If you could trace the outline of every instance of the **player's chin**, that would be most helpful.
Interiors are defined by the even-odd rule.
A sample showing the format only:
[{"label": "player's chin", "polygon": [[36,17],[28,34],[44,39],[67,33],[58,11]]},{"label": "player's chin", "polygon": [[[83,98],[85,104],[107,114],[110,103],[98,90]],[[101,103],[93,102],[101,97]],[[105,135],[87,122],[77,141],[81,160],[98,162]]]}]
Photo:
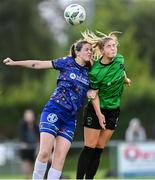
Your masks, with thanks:
[{"label": "player's chin", "polygon": [[92,57],[91,55],[87,57],[86,59],[87,63],[89,61],[91,61]]},{"label": "player's chin", "polygon": [[89,62],[91,59],[92,58],[85,58],[85,62]]},{"label": "player's chin", "polygon": [[110,54],[109,58],[112,59],[117,55],[115,54],[111,55]]},{"label": "player's chin", "polygon": [[110,58],[113,58],[118,54],[115,52],[113,54],[112,52],[110,56],[112,57]]}]

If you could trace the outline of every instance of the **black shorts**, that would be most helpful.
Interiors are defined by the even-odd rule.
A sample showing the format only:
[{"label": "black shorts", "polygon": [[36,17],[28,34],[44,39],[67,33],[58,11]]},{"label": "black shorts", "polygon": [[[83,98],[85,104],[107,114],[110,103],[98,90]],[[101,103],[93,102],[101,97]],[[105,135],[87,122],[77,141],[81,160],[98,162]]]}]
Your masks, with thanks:
[{"label": "black shorts", "polygon": [[22,160],[30,160],[28,161],[34,162],[36,157],[36,150],[34,149],[20,149],[20,156]]},{"label": "black shorts", "polygon": [[[90,102],[84,109],[84,126],[89,128],[98,129],[102,129],[102,128],[99,123],[99,121],[92,104]],[[104,114],[106,122],[106,129],[114,130],[117,126],[117,124],[120,112],[120,108],[115,108],[117,109],[101,109],[102,114]]]}]

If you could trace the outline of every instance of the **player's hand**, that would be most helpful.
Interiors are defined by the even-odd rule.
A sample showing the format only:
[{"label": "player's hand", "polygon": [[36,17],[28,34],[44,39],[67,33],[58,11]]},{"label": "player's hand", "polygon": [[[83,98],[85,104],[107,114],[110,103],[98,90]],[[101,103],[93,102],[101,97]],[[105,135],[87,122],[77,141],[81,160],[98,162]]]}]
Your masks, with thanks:
[{"label": "player's hand", "polygon": [[94,99],[96,96],[97,92],[94,90],[91,89],[87,91],[87,95],[88,99]]},{"label": "player's hand", "polygon": [[107,129],[105,128],[106,122],[105,117],[102,113],[98,115],[98,117],[99,123],[102,128],[103,129]]},{"label": "player's hand", "polygon": [[3,60],[3,63],[6,65],[11,65],[9,66],[14,65],[15,62],[11,59],[9,58],[7,58]]},{"label": "player's hand", "polygon": [[130,87],[132,82],[129,78],[125,78],[125,84]]}]

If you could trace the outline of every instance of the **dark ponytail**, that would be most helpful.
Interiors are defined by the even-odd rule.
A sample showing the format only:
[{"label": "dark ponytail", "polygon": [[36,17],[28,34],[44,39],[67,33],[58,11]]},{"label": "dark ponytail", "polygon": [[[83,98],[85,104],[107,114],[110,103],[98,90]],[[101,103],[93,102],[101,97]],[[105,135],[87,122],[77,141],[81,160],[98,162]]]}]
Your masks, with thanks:
[{"label": "dark ponytail", "polygon": [[70,55],[74,58],[76,58],[75,48],[75,44],[73,44],[70,49]]}]

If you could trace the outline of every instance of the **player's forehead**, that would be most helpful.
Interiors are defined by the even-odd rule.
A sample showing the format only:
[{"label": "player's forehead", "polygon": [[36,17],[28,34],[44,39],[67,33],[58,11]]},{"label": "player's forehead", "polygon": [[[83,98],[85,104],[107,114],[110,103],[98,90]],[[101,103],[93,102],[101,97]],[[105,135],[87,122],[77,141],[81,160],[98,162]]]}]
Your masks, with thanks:
[{"label": "player's forehead", "polygon": [[89,43],[85,43],[84,45],[83,43],[82,49],[92,49],[92,45]]},{"label": "player's forehead", "polygon": [[109,39],[105,40],[105,43],[103,45],[104,47],[114,45],[116,45],[116,41],[113,39]]}]

